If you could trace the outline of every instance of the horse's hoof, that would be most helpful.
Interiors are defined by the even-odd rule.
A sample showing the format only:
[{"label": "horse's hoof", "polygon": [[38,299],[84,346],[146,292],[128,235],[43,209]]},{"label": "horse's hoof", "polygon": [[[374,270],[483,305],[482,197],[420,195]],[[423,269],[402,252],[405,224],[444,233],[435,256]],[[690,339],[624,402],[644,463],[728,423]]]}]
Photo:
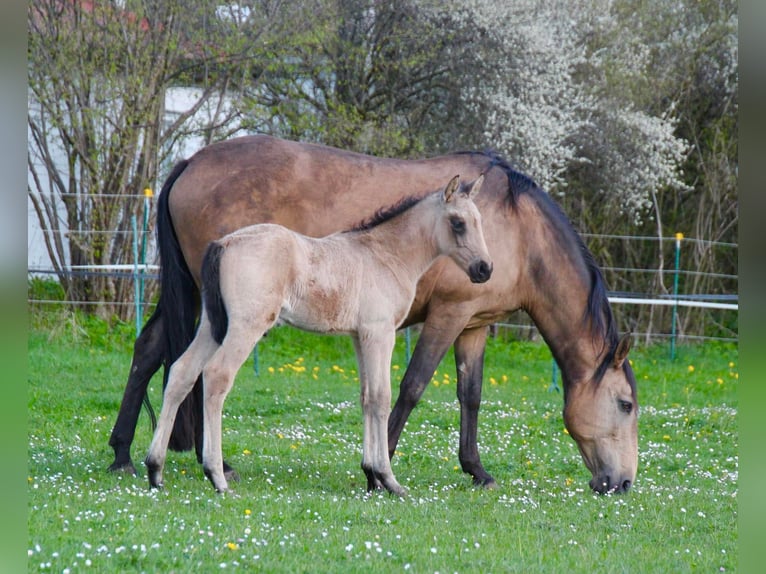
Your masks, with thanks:
[{"label": "horse's hoof", "polygon": [[223,470],[225,479],[229,482],[240,482],[240,477],[236,470],[232,467],[224,460],[223,463]]},{"label": "horse's hoof", "polygon": [[131,460],[126,463],[119,463],[115,462],[107,468],[109,472],[114,473],[128,474],[133,476],[137,476],[137,471]]},{"label": "horse's hoof", "polygon": [[473,486],[480,487],[489,490],[493,490],[498,487],[497,483],[494,478],[490,476],[487,476],[482,478],[476,477],[473,478]]},{"label": "horse's hoof", "polygon": [[407,498],[407,490],[403,487],[397,484],[397,485],[390,487],[386,487],[390,495],[400,498]]}]

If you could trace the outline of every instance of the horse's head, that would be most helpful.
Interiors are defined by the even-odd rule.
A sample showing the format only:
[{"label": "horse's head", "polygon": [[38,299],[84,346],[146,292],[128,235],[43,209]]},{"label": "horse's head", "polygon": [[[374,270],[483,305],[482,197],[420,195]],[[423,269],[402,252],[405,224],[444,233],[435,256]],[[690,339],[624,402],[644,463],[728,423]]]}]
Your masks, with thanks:
[{"label": "horse's head", "polygon": [[484,178],[481,174],[467,191],[460,188],[459,176],[455,176],[445,187],[442,205],[443,211],[437,229],[437,238],[440,251],[451,258],[469,277],[473,283],[483,283],[489,280],[492,273],[492,263],[485,241],[481,221],[481,215],[473,200],[481,187]]},{"label": "horse's head", "polygon": [[635,393],[635,378],[627,358],[630,345],[630,336],[626,335],[619,342],[601,377],[575,383],[568,388],[564,409],[564,419],[567,430],[577,443],[585,463],[593,475],[589,486],[598,493],[626,492],[635,481],[638,457],[637,434],[637,417],[638,405]]}]

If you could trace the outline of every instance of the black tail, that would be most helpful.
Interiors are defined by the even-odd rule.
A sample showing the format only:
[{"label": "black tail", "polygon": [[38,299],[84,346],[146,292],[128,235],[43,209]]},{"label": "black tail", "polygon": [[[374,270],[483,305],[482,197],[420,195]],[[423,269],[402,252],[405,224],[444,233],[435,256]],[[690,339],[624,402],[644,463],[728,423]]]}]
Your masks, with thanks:
[{"label": "black tail", "polygon": [[211,242],[208,246],[204,255],[201,274],[202,280],[202,291],[205,311],[211,324],[212,336],[217,343],[221,344],[228,328],[228,318],[220,287],[220,263],[224,248],[219,242]]},{"label": "black tail", "polygon": [[[161,264],[160,277],[160,295],[158,305],[162,310],[162,319],[164,324],[165,340],[163,389],[167,382],[169,368],[173,363],[186,349],[193,339],[197,318],[199,303],[198,290],[183,255],[174,229],[169,210],[169,194],[174,183],[188,165],[187,159],[177,163],[164,183],[158,200],[157,213],[157,241]],[[194,446],[195,430],[195,420],[201,411],[201,386],[198,381],[193,392],[185,399],[179,408],[169,445],[172,450],[189,450]]]}]

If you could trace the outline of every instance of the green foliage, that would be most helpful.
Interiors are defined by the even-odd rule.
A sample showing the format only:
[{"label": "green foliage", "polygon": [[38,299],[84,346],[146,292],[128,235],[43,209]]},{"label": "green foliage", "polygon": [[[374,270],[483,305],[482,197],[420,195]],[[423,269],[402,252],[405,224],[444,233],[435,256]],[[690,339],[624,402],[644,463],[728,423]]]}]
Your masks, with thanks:
[{"label": "green foliage", "polygon": [[[669,361],[666,346],[641,347],[631,354],[641,401],[639,473],[634,490],[627,496],[596,496],[586,487],[589,477],[574,443],[563,431],[561,394],[550,392],[551,357],[545,345],[489,339],[479,436],[483,462],[499,483],[495,491],[476,490],[460,470],[457,455],[458,408],[455,401],[454,360],[446,357],[404,430],[393,468],[410,495],[402,501],[377,492],[368,496],[359,466],[362,428],[353,352],[347,338],[309,335],[287,328],[274,329],[258,348],[262,374],[254,376],[251,361],[243,367],[224,410],[224,455],[242,475],[230,494],[216,495],[191,453],[169,453],[165,491],[150,491],[141,465],[138,477],[107,474],[112,452],[106,443],[119,405],[130,359],[130,344],[114,345],[100,337],[102,328],[89,323],[83,335],[33,326],[29,336],[28,453],[28,571],[209,571],[225,569],[304,572],[372,571],[549,572],[648,572],[737,571],[738,415],[738,362],[736,345],[710,344],[679,347],[677,361]],[[147,417],[141,413],[133,454],[140,462],[152,436]],[[404,368],[403,341],[396,342],[393,381]],[[153,403],[159,405],[161,382],[158,374],[149,388]]]}]

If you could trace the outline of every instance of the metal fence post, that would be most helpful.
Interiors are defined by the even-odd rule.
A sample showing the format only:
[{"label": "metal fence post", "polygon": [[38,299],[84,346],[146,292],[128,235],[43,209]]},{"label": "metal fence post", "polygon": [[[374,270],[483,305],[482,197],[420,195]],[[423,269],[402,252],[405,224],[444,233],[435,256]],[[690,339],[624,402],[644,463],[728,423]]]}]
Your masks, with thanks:
[{"label": "metal fence post", "polygon": [[138,234],[136,218],[135,214],[131,216],[131,223],[133,234],[133,273],[135,297],[135,313],[136,335],[138,338],[141,328],[141,306],[139,281],[138,258]]},{"label": "metal fence post", "polygon": [[670,354],[671,361],[675,358],[676,348],[676,329],[678,306],[678,288],[679,280],[680,258],[681,242],[684,236],[681,232],[675,234],[675,259],[674,282],[673,292],[674,300],[672,315],[671,337]]}]

